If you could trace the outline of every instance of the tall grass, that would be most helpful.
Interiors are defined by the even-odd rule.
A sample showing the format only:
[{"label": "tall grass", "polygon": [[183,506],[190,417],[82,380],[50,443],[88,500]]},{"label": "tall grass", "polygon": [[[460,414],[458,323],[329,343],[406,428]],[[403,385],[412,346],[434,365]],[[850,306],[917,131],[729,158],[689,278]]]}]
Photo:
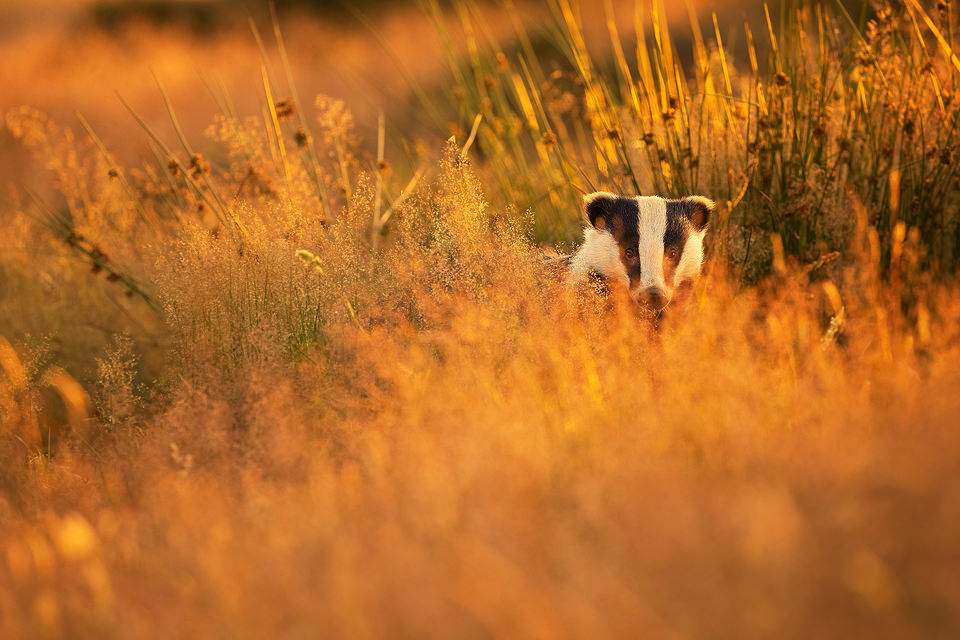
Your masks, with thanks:
[{"label": "tall grass", "polygon": [[[375,186],[359,182],[351,209],[312,246],[322,269],[296,258],[280,231],[241,220],[255,242],[240,256],[230,235],[192,240],[177,250],[176,276],[162,266],[157,286],[171,311],[169,331],[179,348],[178,380],[145,410],[130,382],[128,350],[100,358],[100,381],[92,393],[102,417],[81,418],[84,429],[63,428],[54,451],[28,444],[24,410],[56,424],[61,400],[43,394],[47,378],[21,375],[14,351],[3,348],[2,441],[0,623],[4,637],[268,635],[439,636],[482,634],[577,638],[586,635],[764,635],[790,628],[800,635],[950,635],[960,606],[954,592],[956,404],[960,296],[955,288],[916,283],[917,245],[905,242],[898,265],[884,265],[864,212],[850,250],[856,258],[844,281],[820,285],[788,267],[764,289],[739,293],[739,284],[715,273],[655,332],[629,307],[543,281],[521,228],[487,209],[478,181],[453,148],[435,180],[400,215],[393,241],[373,257],[366,232]],[[305,312],[317,303],[325,338],[291,364],[282,347],[299,329],[284,326],[285,314]],[[896,270],[919,298],[910,315],[903,315],[900,295],[880,278],[883,267]],[[297,208],[280,207],[270,217],[296,222]],[[226,318],[228,303],[241,313],[263,310],[251,318]]]},{"label": "tall grass", "polygon": [[[264,63],[259,71],[262,111],[241,117],[223,92],[204,147],[175,126],[176,146],[128,109],[156,153],[152,161],[125,167],[85,121],[77,133],[28,108],[6,114],[5,124],[50,167],[58,196],[35,194],[4,207],[10,227],[0,245],[0,631],[1,637],[389,637],[954,636],[960,629],[956,552],[960,291],[949,258],[953,240],[933,242],[931,215],[899,205],[918,194],[949,203],[953,164],[930,160],[914,143],[934,130],[939,152],[951,148],[948,61],[932,31],[939,23],[913,4],[882,16],[863,36],[874,47],[851,98],[845,21],[816,10],[785,13],[781,30],[768,29],[770,70],[761,70],[759,46],[748,45],[746,65],[696,34],[693,68],[682,65],[656,4],[652,34],[638,15],[637,67],[615,43],[612,66],[596,63],[573,6],[557,2],[558,45],[576,76],[553,74],[535,36],[520,29],[516,56],[492,43],[469,3],[453,8],[468,41],[466,66],[455,61],[451,98],[464,106],[458,133],[393,156],[390,119],[378,125],[376,149],[360,140],[349,105],[329,97],[301,101],[289,73]],[[713,263],[688,300],[654,323],[627,301],[569,288],[541,272],[536,240],[571,241],[579,216],[578,187],[676,194],[699,190],[729,201],[711,231]],[[925,43],[938,85],[903,90],[915,129],[889,125],[906,112],[880,109],[895,59],[906,65]],[[872,144],[900,141],[887,160],[869,155]],[[448,16],[428,6],[442,29]]]},{"label": "tall grass", "polygon": [[[960,225],[956,170],[958,105],[954,95],[960,71],[953,48],[953,21],[948,3],[930,12],[916,2],[879,3],[859,27],[841,4],[786,3],[776,24],[764,5],[759,24],[744,23],[737,37],[742,44],[738,54],[726,48],[718,16],[699,17],[691,6],[685,46],[680,51],[660,0],[636,5],[634,29],[624,35],[610,2],[580,7],[567,0],[550,0],[556,20],[533,37],[518,17],[517,49],[511,50],[492,39],[470,2],[458,3],[453,25],[434,2],[428,4],[439,28],[447,32],[448,58],[454,82],[447,94],[463,128],[477,113],[485,116],[476,147],[486,160],[485,177],[497,199],[537,210],[541,239],[573,241],[579,224],[578,193],[597,189],[674,196],[705,192],[724,204],[716,253],[752,281],[772,268],[771,234],[778,234],[788,255],[808,264],[845,246],[853,229],[850,192],[868,206],[888,257],[899,225],[916,229],[930,249],[927,260],[950,271],[956,266]],[[581,10],[607,11],[609,42],[587,42],[578,15]],[[453,43],[465,38],[470,56],[459,56]],[[550,43],[536,50],[531,43],[538,38]]]}]

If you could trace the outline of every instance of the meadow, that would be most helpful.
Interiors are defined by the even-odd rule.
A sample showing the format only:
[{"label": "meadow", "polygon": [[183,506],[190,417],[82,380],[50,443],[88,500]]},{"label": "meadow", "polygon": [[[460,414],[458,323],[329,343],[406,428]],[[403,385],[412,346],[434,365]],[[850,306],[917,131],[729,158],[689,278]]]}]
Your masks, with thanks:
[{"label": "meadow", "polygon": [[[952,3],[885,2],[867,7],[802,2],[748,12],[667,9],[662,3],[441,3],[426,0],[404,15],[413,33],[431,32],[436,69],[427,70],[415,42],[398,46],[373,8],[353,27],[383,52],[375,65],[394,95],[305,93],[323,69],[297,60],[328,16],[264,12],[191,57],[235,47],[252,80],[242,90],[204,70],[205,102],[166,90],[163,67],[150,79],[154,109],[146,114],[140,97],[103,100],[100,86],[51,82],[24,92],[66,103],[66,115],[23,105],[4,109],[1,167],[17,179],[0,198],[0,638],[629,637],[955,637],[960,631],[960,307],[959,62]],[[545,275],[537,258],[545,248],[571,251],[582,236],[582,194],[597,190],[673,196],[701,193],[716,200],[704,273],[689,298],[655,319],[629,301],[567,286]],[[162,48],[169,28],[133,26],[126,33]],[[117,34],[99,33],[98,60],[115,55]],[[68,116],[74,99],[97,113]]]}]

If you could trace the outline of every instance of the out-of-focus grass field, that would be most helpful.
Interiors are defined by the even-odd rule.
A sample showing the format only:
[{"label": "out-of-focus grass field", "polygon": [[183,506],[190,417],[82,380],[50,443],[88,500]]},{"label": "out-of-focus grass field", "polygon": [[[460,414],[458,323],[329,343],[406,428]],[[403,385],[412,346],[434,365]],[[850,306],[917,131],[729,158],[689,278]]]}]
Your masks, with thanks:
[{"label": "out-of-focus grass field", "polygon": [[[359,14],[301,4],[243,11],[230,3],[7,3],[0,10],[0,638],[332,637],[956,637],[960,630],[960,323],[956,18],[952,4],[784,5],[535,2],[434,4],[371,3]],[[582,193],[598,189],[669,196],[703,193],[716,200],[704,273],[691,298],[655,323],[630,305],[552,282],[537,266],[540,247],[576,248]]]}]

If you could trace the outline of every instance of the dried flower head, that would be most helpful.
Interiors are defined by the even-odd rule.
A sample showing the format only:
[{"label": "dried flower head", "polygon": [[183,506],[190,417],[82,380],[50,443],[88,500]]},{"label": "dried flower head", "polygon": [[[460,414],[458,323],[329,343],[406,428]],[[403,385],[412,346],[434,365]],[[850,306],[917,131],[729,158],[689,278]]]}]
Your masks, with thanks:
[{"label": "dried flower head", "polygon": [[278,119],[282,120],[293,116],[296,112],[293,100],[288,98],[278,101],[275,105],[276,114]]},{"label": "dried flower head", "polygon": [[303,127],[299,127],[293,136],[298,147],[303,148],[307,147],[309,143],[309,135]]},{"label": "dried flower head", "polygon": [[189,167],[194,177],[198,177],[203,174],[206,174],[210,172],[210,168],[209,164],[205,162],[201,154],[196,153],[191,156]]},{"label": "dried flower head", "polygon": [[295,252],[295,256],[301,260],[306,265],[310,266],[318,273],[322,274],[323,272],[321,259],[310,251],[304,249],[300,249]]}]

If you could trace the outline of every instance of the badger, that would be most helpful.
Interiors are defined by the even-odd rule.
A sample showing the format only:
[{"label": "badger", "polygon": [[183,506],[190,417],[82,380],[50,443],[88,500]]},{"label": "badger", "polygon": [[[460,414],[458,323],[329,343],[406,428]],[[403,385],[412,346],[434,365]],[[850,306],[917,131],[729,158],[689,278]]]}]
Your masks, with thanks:
[{"label": "badger", "polygon": [[703,242],[708,221],[715,208],[714,202],[702,196],[690,196],[679,199],[666,199],[654,196],[626,197],[607,192],[596,192],[584,196],[585,213],[590,225],[585,230],[583,243],[573,255],[559,257],[569,282],[580,283],[590,279],[600,280],[606,287],[623,285],[634,300],[650,310],[658,312],[667,306],[681,288],[699,277],[704,255]]}]

